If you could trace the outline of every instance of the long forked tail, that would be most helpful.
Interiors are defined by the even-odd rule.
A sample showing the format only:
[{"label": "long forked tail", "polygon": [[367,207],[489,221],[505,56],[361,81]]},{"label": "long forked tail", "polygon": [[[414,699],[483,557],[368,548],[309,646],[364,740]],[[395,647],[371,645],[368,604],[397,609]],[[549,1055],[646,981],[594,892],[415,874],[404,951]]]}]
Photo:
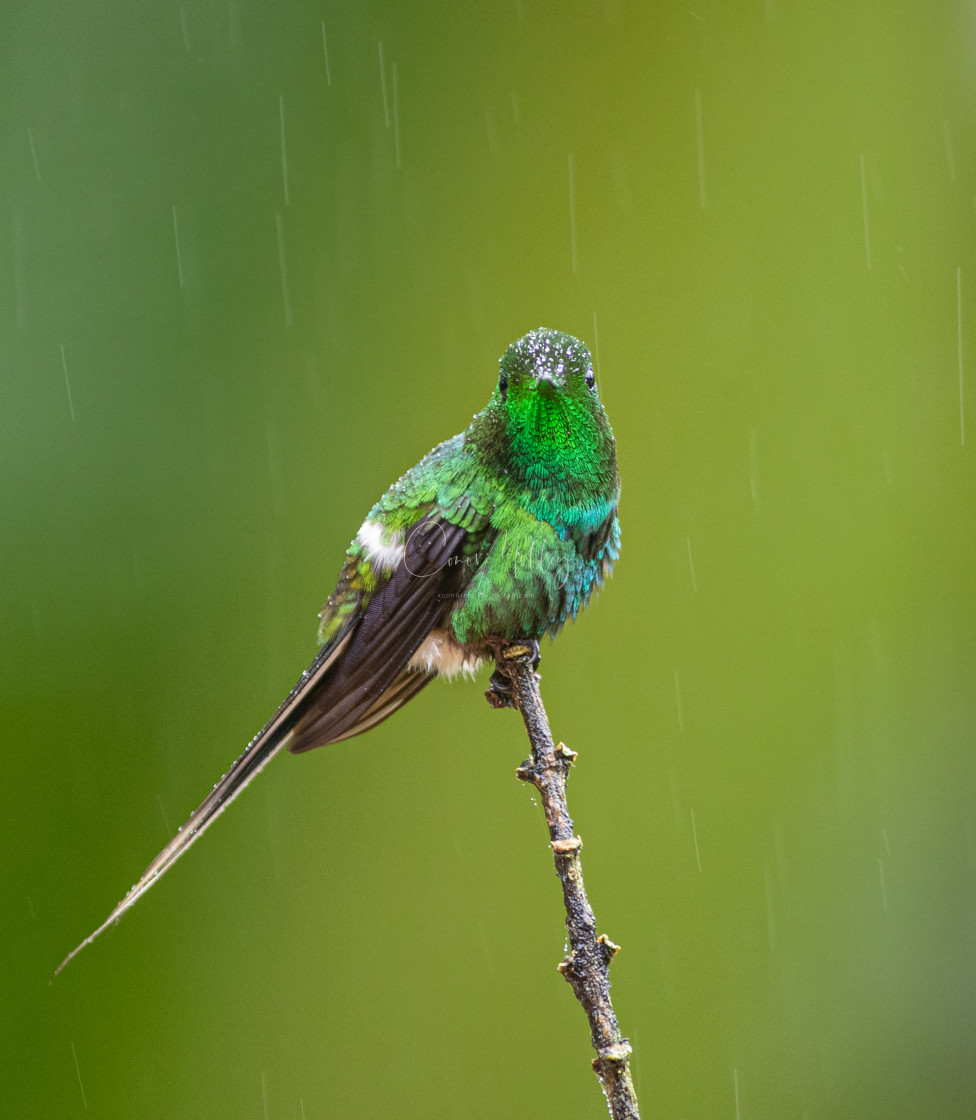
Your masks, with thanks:
[{"label": "long forked tail", "polygon": [[190,816],[186,823],[148,866],[140,878],[99,927],[66,956],[54,973],[55,978],[75,956],[111,925],[118,921],[207,828],[265,765],[292,739],[293,725],[304,708],[307,701],[344,648],[346,641],[340,641],[324,648],[306,671],[273,717]]}]

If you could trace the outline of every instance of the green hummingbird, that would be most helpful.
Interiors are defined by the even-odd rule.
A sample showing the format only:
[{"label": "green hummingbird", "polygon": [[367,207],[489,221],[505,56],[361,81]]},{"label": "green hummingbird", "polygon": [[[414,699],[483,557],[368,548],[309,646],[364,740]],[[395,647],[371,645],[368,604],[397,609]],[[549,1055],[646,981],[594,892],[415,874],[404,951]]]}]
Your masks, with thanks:
[{"label": "green hummingbird", "polygon": [[[579,338],[540,327],[511,344],[500,359],[498,380],[488,403],[463,432],[436,447],[390,487],[370,511],[347,551],[337,585],[320,613],[319,652],[278,710],[98,929],[67,956],[57,971],[126,911],[175,862],[282,747],[297,753],[355,736],[383,721],[438,676],[472,675],[504,642],[533,642],[556,635],[570,616],[575,617],[608,575],[619,552],[618,502],[620,489],[613,432],[598,395],[589,349]],[[496,669],[487,696],[497,707],[512,703],[507,676]]]}]

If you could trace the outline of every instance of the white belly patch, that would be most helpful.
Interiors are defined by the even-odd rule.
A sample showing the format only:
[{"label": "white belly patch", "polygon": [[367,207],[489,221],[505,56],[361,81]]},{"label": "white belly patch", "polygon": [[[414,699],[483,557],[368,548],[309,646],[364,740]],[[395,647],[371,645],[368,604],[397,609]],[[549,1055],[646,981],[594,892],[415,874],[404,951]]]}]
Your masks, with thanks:
[{"label": "white belly patch", "polygon": [[431,632],[409,662],[409,668],[452,678],[459,673],[472,678],[482,664],[484,659],[465,650],[447,630],[439,629]]}]

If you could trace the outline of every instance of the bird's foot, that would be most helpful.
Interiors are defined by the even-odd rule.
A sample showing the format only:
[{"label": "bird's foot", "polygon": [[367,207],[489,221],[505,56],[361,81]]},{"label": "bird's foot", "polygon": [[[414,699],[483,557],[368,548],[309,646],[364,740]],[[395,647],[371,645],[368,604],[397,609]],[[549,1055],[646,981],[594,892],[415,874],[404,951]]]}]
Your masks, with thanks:
[{"label": "bird's foot", "polygon": [[500,643],[494,650],[496,668],[490,680],[485,696],[490,706],[497,709],[517,707],[506,662],[529,655],[533,670],[537,669],[541,659],[539,644],[537,640],[519,640],[514,642]]},{"label": "bird's foot", "polygon": [[485,693],[485,698],[491,707],[497,709],[516,707],[510,679],[507,672],[497,667],[490,679],[489,686]]}]

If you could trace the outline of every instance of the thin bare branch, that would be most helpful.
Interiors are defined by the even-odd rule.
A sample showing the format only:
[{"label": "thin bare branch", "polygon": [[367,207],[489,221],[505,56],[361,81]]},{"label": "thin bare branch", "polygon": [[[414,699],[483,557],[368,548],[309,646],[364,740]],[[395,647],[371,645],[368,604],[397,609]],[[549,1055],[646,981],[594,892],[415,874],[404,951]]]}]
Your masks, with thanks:
[{"label": "thin bare branch", "polygon": [[[570,951],[557,968],[573,989],[588,1018],[592,1043],[597,1055],[591,1064],[600,1079],[613,1120],[639,1120],[638,1104],[629,1065],[632,1047],[622,1035],[610,999],[609,964],[619,947],[596,931],[596,921],[584,887],[580,854],[582,842],[575,834],[566,799],[566,786],[570,768],[577,755],[562,744],[555,746],[539,688],[539,678],[535,670],[539,655],[535,643],[512,643],[499,647],[496,656],[496,673],[487,697],[493,707],[514,706],[521,712],[533,752],[517,770],[517,776],[536,785],[547,821],[556,870],[562,884]],[[511,700],[506,694],[500,675],[508,678]]]}]

